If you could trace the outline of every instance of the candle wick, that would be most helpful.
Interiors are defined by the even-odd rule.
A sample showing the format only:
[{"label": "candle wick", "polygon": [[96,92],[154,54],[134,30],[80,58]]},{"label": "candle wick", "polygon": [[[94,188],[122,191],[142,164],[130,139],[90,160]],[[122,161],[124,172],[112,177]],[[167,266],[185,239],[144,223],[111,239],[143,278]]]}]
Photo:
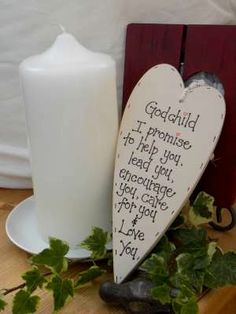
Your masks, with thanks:
[{"label": "candle wick", "polygon": [[[38,8],[38,3],[37,5],[36,0],[31,0],[34,6],[33,9],[37,11],[36,12],[49,18],[51,18],[51,16],[49,12]],[[62,33],[66,33],[66,30],[64,26],[59,23],[55,22],[50,22],[50,25],[54,25],[58,27],[59,27],[62,32]]]},{"label": "candle wick", "polygon": [[59,27],[64,34],[66,31],[65,27],[63,25],[59,24],[58,25]]},{"label": "candle wick", "polygon": [[62,33],[66,33],[66,28],[62,25],[59,23],[52,22],[49,24],[59,27]]}]

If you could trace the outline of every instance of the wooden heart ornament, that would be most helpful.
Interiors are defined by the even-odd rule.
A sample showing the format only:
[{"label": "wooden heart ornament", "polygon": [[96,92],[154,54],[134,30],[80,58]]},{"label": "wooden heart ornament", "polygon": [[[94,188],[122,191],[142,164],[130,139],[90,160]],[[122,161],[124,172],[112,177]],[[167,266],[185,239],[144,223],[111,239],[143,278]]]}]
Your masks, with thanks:
[{"label": "wooden heart ornament", "polygon": [[114,280],[118,283],[122,282],[137,266],[153,248],[179,213],[184,203],[191,193],[199,180],[211,156],[220,134],[225,116],[225,104],[223,96],[215,89],[206,85],[185,89],[181,76],[175,68],[166,64],[161,64],[153,67],[143,76],[134,89],[129,99],[123,117],[118,140],[114,179],[113,200],[113,240]]}]

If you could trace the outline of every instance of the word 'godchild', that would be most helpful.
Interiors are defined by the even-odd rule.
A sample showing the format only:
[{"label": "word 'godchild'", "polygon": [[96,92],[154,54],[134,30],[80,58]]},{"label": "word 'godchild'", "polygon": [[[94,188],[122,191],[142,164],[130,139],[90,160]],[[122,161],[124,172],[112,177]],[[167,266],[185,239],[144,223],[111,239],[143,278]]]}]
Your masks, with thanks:
[{"label": "word 'godchild'", "polygon": [[192,118],[192,113],[188,112],[184,112],[180,109],[174,112],[172,112],[171,107],[170,105],[166,110],[164,110],[158,107],[158,102],[154,101],[150,101],[146,106],[145,109],[145,113],[151,118],[158,118],[162,119],[165,123],[169,121],[170,122],[179,126],[182,126],[186,128],[189,128],[194,132],[198,121],[200,116],[199,114],[195,116],[197,117]]}]

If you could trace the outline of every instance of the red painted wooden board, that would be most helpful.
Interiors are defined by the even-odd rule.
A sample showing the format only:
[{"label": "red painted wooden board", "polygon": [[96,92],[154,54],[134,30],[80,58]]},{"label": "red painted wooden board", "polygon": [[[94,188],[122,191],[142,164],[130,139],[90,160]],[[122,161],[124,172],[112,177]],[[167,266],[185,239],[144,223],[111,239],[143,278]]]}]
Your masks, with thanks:
[{"label": "red painted wooden board", "polygon": [[180,69],[180,63],[184,61],[184,79],[197,72],[202,71],[207,71],[215,73],[222,81],[224,85],[226,93],[226,102],[227,108],[225,124],[221,137],[215,152],[215,162],[209,164],[197,188],[208,192],[215,197],[217,205],[223,207],[230,207],[236,200],[236,57],[236,26],[195,26],[148,24],[130,24],[127,29],[123,100],[123,107],[124,107],[133,88],[143,74],[151,67],[156,64],[163,63],[168,63]]},{"label": "red painted wooden board", "polygon": [[177,68],[179,67],[181,54],[181,46],[184,29],[184,25],[173,25],[151,24],[130,24],[127,28],[125,64],[124,75],[123,104],[124,107],[133,89],[138,81],[148,69],[157,64],[164,63],[170,64]]},{"label": "red painted wooden board", "polygon": [[210,162],[197,188],[201,189],[216,197],[216,203],[220,206],[230,207],[236,200],[236,26],[215,26],[197,25],[188,27],[185,46],[184,71],[184,80],[195,73],[203,70],[209,72],[215,73],[223,83],[225,89],[226,109],[226,116],[222,134],[215,151],[215,162]]}]

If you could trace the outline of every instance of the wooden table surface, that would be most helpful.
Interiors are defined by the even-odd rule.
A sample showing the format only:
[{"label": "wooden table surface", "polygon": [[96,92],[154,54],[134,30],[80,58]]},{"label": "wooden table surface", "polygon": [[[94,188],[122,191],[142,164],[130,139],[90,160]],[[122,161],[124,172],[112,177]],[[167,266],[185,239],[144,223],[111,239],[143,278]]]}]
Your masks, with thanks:
[{"label": "wooden table surface", "polygon": [[[7,289],[15,287],[22,283],[21,274],[30,269],[28,259],[30,255],[20,249],[10,242],[6,235],[5,228],[5,222],[8,215],[15,205],[32,194],[32,190],[18,190],[0,189],[0,255],[1,259],[0,276],[0,289]],[[112,278],[112,274],[107,274],[99,279],[95,280],[92,284],[88,284],[79,290],[74,299],[67,304],[60,313],[69,314],[121,314],[125,313],[121,308],[105,304],[98,296],[98,288],[100,283],[104,281]],[[200,314],[236,314],[236,286],[232,286],[211,291],[199,301]],[[226,250],[236,250],[236,230],[235,228],[229,232],[221,233],[209,230],[212,237],[219,239],[219,244]],[[36,293],[42,298],[37,313],[50,314],[53,312],[52,299],[49,293],[40,290]],[[86,267],[81,263],[71,268],[68,272],[72,275]],[[4,299],[11,305],[14,293],[11,293]],[[3,313],[11,313],[11,308],[9,304]]]}]

